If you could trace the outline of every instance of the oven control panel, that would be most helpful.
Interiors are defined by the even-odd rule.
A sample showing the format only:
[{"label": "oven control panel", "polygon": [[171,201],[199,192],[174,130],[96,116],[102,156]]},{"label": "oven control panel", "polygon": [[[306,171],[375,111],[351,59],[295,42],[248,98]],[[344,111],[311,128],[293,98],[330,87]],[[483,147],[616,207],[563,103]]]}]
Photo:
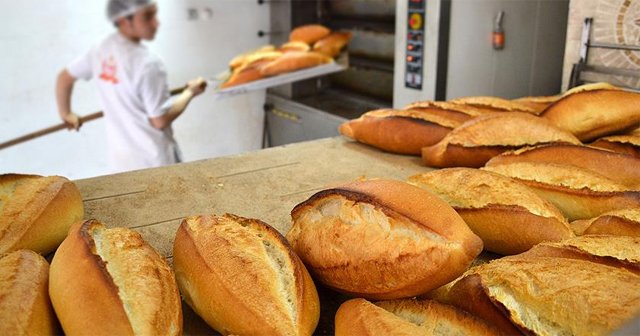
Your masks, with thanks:
[{"label": "oven control panel", "polygon": [[426,0],[408,0],[407,36],[405,65],[406,63],[405,80],[405,87],[421,90],[423,81],[423,69],[425,21],[425,4]]}]

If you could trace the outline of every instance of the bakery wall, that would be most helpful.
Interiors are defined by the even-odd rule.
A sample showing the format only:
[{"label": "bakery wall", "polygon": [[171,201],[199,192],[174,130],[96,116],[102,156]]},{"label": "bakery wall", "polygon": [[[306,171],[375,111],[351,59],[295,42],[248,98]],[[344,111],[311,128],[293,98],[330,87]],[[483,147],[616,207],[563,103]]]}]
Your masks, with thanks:
[{"label": "bakery wall", "polygon": [[[565,55],[563,67],[563,75],[562,88],[566,89],[569,83],[572,65],[579,61],[579,51],[584,19],[590,17],[594,18],[591,34],[591,41],[601,43],[640,45],[640,1],[620,0],[571,0],[570,5]],[[600,49],[590,49],[587,64],[636,70],[640,71],[640,52]],[[588,79],[592,81],[607,81],[617,85],[640,87],[640,79],[625,78],[619,76],[593,75]]]},{"label": "bakery wall", "polygon": [[[24,0],[5,7],[0,13],[0,77],[0,142],[59,123],[54,96],[55,79],[59,71],[74,58],[112,32],[114,28],[104,18],[105,1],[48,1]],[[160,30],[155,40],[147,45],[164,60],[169,72],[170,87],[178,87],[195,76],[212,77],[224,70],[229,59],[241,52],[265,44],[267,39],[258,37],[257,31],[269,29],[269,8],[252,0],[193,0],[179,1],[159,0]],[[196,99],[185,113],[174,124],[175,133],[186,161],[190,161],[259,149],[262,141],[264,91],[215,102],[209,91]],[[108,174],[104,125],[102,119],[85,124],[79,132],[62,131],[0,151],[0,173],[16,172],[66,176],[73,179]],[[101,109],[92,82],[77,82],[74,93],[73,106],[76,113],[86,115]]]}]

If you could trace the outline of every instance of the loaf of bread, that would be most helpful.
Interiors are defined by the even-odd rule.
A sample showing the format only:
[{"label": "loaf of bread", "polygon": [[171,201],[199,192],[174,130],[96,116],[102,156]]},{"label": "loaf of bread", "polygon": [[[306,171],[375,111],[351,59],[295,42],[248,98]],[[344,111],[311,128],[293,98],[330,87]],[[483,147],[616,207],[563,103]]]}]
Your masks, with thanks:
[{"label": "loaf of bread", "polygon": [[459,122],[436,115],[410,110],[381,109],[364,113],[360,118],[343,123],[339,129],[340,133],[361,142],[389,152],[403,154],[420,155],[422,148],[436,143],[442,139],[447,133],[460,124]]},{"label": "loaf of bread", "polygon": [[51,335],[60,334],[61,330],[51,304],[48,291],[49,265],[43,257],[30,250],[18,250],[3,256],[0,260],[0,330],[3,335]]},{"label": "loaf of bread", "polygon": [[313,51],[320,53],[333,58],[340,54],[341,50],[345,48],[351,39],[353,35],[351,32],[332,32],[332,33],[316,42],[313,46]]},{"label": "loaf of bread", "polygon": [[528,147],[514,151],[506,152],[493,158],[486,163],[486,166],[498,165],[507,163],[528,162],[538,162],[564,164],[569,164],[590,170],[600,174],[616,182],[627,186],[631,188],[636,188],[640,187],[640,157],[636,158],[631,156],[597,148],[587,146],[570,144],[562,143],[564,144],[550,144],[533,147]]},{"label": "loaf of bread", "polygon": [[436,336],[463,335],[500,335],[499,331],[480,319],[452,306],[429,300],[421,301],[410,299],[387,301],[372,303],[364,299],[352,299],[342,304],[338,310],[335,319],[335,336],[343,336],[414,335],[432,335]]},{"label": "loaf of bread", "polygon": [[182,313],[180,296],[173,273],[166,260],[144,241],[138,233],[126,228],[108,228],[96,220],[88,220],[76,224],[71,229],[69,235],[57,250],[51,264],[49,290],[53,306],[66,335],[81,335],[89,333],[95,335],[182,335]]},{"label": "loaf of bread", "polygon": [[405,109],[410,110],[416,110],[424,113],[428,113],[448,119],[454,120],[462,123],[480,115],[486,114],[486,113],[474,107],[462,104],[456,104],[448,102],[432,101],[419,101],[408,105]]},{"label": "loaf of bread", "polygon": [[617,236],[605,235],[587,235],[568,239],[560,242],[550,242],[542,243],[523,253],[517,256],[517,258],[532,257],[554,257],[584,260],[588,261],[625,269],[640,276],[640,237]]},{"label": "loaf of bread", "polygon": [[531,187],[538,195],[554,204],[570,221],[595,217],[609,211],[636,207],[640,207],[640,191],[633,190],[592,171],[575,166],[550,163],[528,162],[520,162],[488,166],[484,168],[516,179]]},{"label": "loaf of bread", "polygon": [[331,33],[330,29],[322,25],[318,24],[308,24],[310,25],[305,25],[294,28],[290,33],[289,37],[289,41],[298,41],[303,42],[309,45],[312,45],[316,42],[327,36]]},{"label": "loaf of bread", "polygon": [[554,96],[536,96],[522,97],[517,99],[511,100],[517,103],[526,105],[535,111],[533,113],[537,115],[541,114],[547,107],[554,103],[562,97],[559,94]]},{"label": "loaf of bread", "polygon": [[232,71],[245,64],[252,59],[254,59],[265,53],[270,53],[276,51],[275,46],[271,45],[267,45],[259,48],[239,55],[233,58],[229,63],[229,67]]},{"label": "loaf of bread", "polygon": [[34,175],[6,174],[0,176],[0,254],[2,254],[20,249],[29,249],[42,254],[50,253],[63,241],[72,225],[84,217],[84,209],[81,195],[76,185],[64,177],[56,176],[45,177]]},{"label": "loaf of bread", "polygon": [[186,218],[179,227],[174,244],[174,266],[179,286],[186,302],[212,327],[222,334],[251,335],[312,335],[319,319],[319,298],[312,280],[299,258],[294,254],[284,238],[274,229],[258,220],[227,214],[223,216],[198,216]]},{"label": "loaf of bread", "polygon": [[288,42],[283,44],[278,50],[283,53],[295,51],[302,52],[306,52],[311,50],[311,48],[307,43],[299,41],[291,41],[293,42]]},{"label": "loaf of bread", "polygon": [[[454,305],[484,319],[508,334],[519,334],[518,330],[525,334],[548,335],[607,335],[640,313],[640,276],[623,268],[613,267],[584,260],[553,257],[520,257],[514,256],[496,260],[475,268],[473,273],[458,281],[453,287],[449,296]],[[513,325],[518,326],[515,331]]]},{"label": "loaf of bread", "polygon": [[527,104],[524,104],[517,101],[509,100],[497,97],[483,96],[473,96],[469,97],[463,97],[451,100],[450,101],[451,103],[468,105],[485,112],[523,112],[535,114],[536,110]]},{"label": "loaf of bread", "polygon": [[573,134],[582,141],[590,141],[594,139],[628,129],[637,127],[640,122],[640,93],[629,92],[608,86],[592,86],[585,88],[581,88],[565,93],[562,98],[549,107],[541,115],[558,127]]},{"label": "loaf of bread", "polygon": [[621,135],[617,136],[602,137],[590,144],[593,146],[606,149],[617,152],[633,156],[640,159],[640,135]]},{"label": "loaf of bread", "polygon": [[573,236],[572,230],[560,211],[553,205],[540,197],[532,190],[523,184],[512,179],[492,172],[468,168],[449,168],[411,176],[409,182],[433,193],[445,200],[457,211],[474,233],[482,239],[485,249],[499,254],[508,255],[524,252],[540,242],[562,240]]},{"label": "loaf of bread", "polygon": [[472,261],[482,250],[482,241],[468,227],[456,212],[445,202],[436,196],[422,189],[400,181],[388,180],[370,180],[350,183],[319,192],[295,207],[292,211],[293,226],[287,236],[294,249],[317,280],[341,292],[370,299],[392,299],[412,297],[429,291],[445,284],[463,273]]},{"label": "loaf of bread", "polygon": [[466,122],[449,132],[441,141],[436,144],[422,149],[422,158],[426,165],[439,168],[460,166],[465,167],[481,167],[491,158],[506,151],[526,146],[549,143],[564,142],[579,144],[580,142],[572,135],[556,128],[541,118],[525,113],[509,112],[494,113],[477,117]]},{"label": "loaf of bread", "polygon": [[574,221],[570,224],[574,232],[578,235],[588,235],[592,234],[599,235],[610,235],[623,236],[640,237],[640,208],[631,208],[629,209],[625,209],[607,212],[595,218]]},{"label": "loaf of bread", "polygon": [[314,52],[299,52],[291,51],[293,52],[288,52],[261,68],[261,74],[264,76],[271,76],[303,69],[333,62],[333,59],[322,54]]}]

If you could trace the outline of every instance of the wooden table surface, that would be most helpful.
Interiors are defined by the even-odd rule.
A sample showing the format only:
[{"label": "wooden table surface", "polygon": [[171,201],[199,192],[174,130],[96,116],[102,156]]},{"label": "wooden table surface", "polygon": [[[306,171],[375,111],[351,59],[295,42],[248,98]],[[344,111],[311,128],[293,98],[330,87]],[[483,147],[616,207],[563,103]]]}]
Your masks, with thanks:
[{"label": "wooden table surface", "polygon": [[[342,137],[336,137],[261,150],[243,154],[174,165],[166,167],[136,171],[75,181],[83,196],[86,219],[95,218],[110,227],[120,226],[136,230],[155,248],[171,262],[173,241],[178,227],[184,217],[192,215],[233,213],[240,216],[259,219],[271,225],[284,235],[291,227],[290,211],[297,204],[330,185],[362,178],[381,178],[404,179],[414,174],[431,170],[423,165],[419,157],[404,156],[385,153],[371,147],[354,142]],[[316,334],[332,334],[335,309],[346,298],[336,293],[318,286],[323,313]],[[184,304],[185,334],[210,334],[214,332]]]}]

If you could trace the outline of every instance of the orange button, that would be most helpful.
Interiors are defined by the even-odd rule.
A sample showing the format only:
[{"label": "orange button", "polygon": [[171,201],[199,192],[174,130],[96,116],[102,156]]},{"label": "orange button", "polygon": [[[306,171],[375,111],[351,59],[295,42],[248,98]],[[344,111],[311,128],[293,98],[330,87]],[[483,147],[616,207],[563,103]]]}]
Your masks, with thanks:
[{"label": "orange button", "polygon": [[413,30],[421,29],[422,27],[423,22],[421,14],[415,13],[411,15],[409,19],[409,25]]}]

